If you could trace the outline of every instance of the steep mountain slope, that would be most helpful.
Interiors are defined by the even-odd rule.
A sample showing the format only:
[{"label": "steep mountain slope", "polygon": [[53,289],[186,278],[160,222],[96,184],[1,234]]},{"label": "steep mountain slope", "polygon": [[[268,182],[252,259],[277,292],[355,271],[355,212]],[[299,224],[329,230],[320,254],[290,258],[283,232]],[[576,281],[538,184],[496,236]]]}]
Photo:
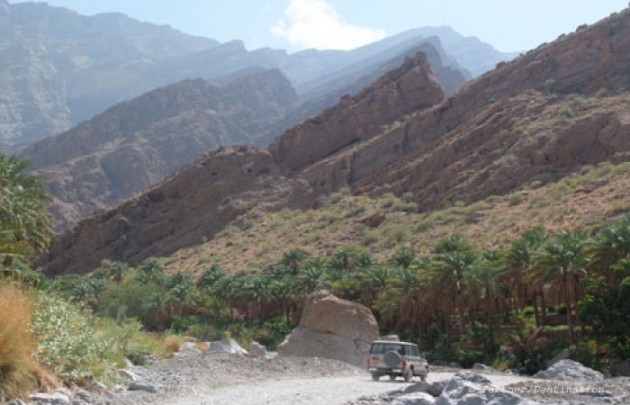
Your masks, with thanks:
[{"label": "steep mountain slope", "polygon": [[[423,211],[455,200],[467,202],[510,191],[533,180],[549,180],[580,170],[583,166],[605,160],[630,161],[630,118],[625,107],[630,81],[630,10],[626,10],[605,20],[539,48],[465,85],[451,97],[430,108],[428,100],[439,100],[434,79],[422,54],[404,64],[398,71],[390,72],[367,90],[354,97],[346,97],[335,107],[291,130],[275,141],[268,151],[249,150],[250,160],[242,156],[244,152],[223,150],[220,155],[210,155],[168,182],[170,188],[179,182],[191,195],[178,205],[179,193],[157,198],[170,214],[148,203],[152,194],[162,195],[159,187],[137,199],[82,222],[77,228],[56,240],[45,267],[51,273],[86,271],[104,258],[136,261],[154,254],[167,255],[195,239],[211,238],[219,230],[256,205],[263,214],[269,206],[277,207],[273,190],[284,189],[284,195],[301,195],[300,204],[291,199],[291,204],[299,207],[318,206],[318,196],[347,187],[355,194],[403,193]],[[229,173],[244,173],[249,180],[218,176],[204,184],[205,192],[234,208],[208,210],[203,199],[199,205],[196,188],[184,186],[190,178],[212,178],[212,173],[220,174],[218,162],[240,161],[237,169],[229,163]],[[146,227],[165,215],[172,217],[157,236]],[[257,189],[270,173],[275,188]],[[245,183],[250,199],[242,193],[230,195],[230,190],[239,189]],[[193,217],[202,227],[186,227]],[[204,171],[203,164],[213,166],[212,170]]]},{"label": "steep mountain slope", "polygon": [[[319,91],[317,87],[340,75],[348,75],[348,69],[358,72],[373,67],[377,68],[406,50],[421,43],[423,39],[414,34],[395,43],[380,42],[351,51],[306,51],[294,54],[268,48],[248,51],[240,40],[221,44],[213,40],[185,35],[169,27],[142,23],[120,14],[103,14],[87,17],[63,8],[49,6],[43,3],[22,3],[10,5],[6,0],[0,0],[0,115],[0,148],[15,151],[34,141],[65,130],[119,102],[132,98],[159,87],[183,80],[200,78],[213,80],[254,67],[266,69],[279,68],[291,81],[305,102],[310,96],[300,89],[305,86],[316,92],[325,93],[331,90],[328,86]],[[444,65],[461,70],[452,57],[447,57]]]},{"label": "steep mountain slope", "polygon": [[[165,182],[137,198],[132,199],[113,209],[99,213],[82,221],[71,231],[56,239],[50,251],[47,272],[56,274],[62,272],[81,272],[98,265],[104,257],[117,257],[136,262],[152,255],[162,255],[208,239],[241,215],[255,208],[262,211],[279,209],[288,206],[308,209],[316,202],[305,182],[287,177],[270,152],[249,147],[234,148],[222,148],[205,156],[192,165],[181,170]],[[387,74],[356,96],[344,98],[339,105],[324,112],[321,119],[311,119],[304,124],[304,134],[316,134],[309,129],[333,119],[338,127],[326,125],[327,130],[335,131],[344,128],[349,131],[345,134],[333,132],[321,137],[322,142],[310,151],[309,159],[343,147],[349,142],[368,138],[393,119],[442,100],[444,95],[422,53],[404,63],[402,67]],[[288,159],[287,166],[300,158]]]},{"label": "steep mountain slope", "polygon": [[[216,85],[210,85],[200,80],[184,82],[151,92],[130,101],[118,105],[92,119],[58,136],[49,137],[28,147],[20,156],[32,163],[31,168],[44,175],[50,185],[53,200],[52,209],[57,231],[65,230],[90,213],[127,197],[163,180],[178,168],[193,161],[207,151],[223,145],[240,144],[268,145],[277,134],[334,104],[344,94],[358,92],[381,74],[400,65],[404,58],[400,56],[378,68],[371,66],[360,72],[348,73],[345,77],[349,84],[313,102],[300,105],[290,83],[278,70],[266,71],[255,67],[226,77]],[[442,65],[439,52],[430,44],[424,43],[412,49],[424,51],[439,77],[451,90],[465,81],[460,71]],[[365,74],[354,83],[349,80],[358,73]]]},{"label": "steep mountain slope", "polygon": [[[51,7],[43,3],[23,3],[11,5],[4,0],[0,0],[0,86],[2,97],[0,120],[0,144],[8,145],[28,142],[68,128],[71,122],[76,122],[101,111],[113,101],[118,101],[123,94],[111,94],[126,87],[135,88],[134,73],[160,59],[180,56],[217,46],[217,41],[184,35],[168,27],[142,23],[119,14],[103,14],[91,17],[82,16],[67,9]],[[93,101],[94,93],[102,93],[102,102]]]},{"label": "steep mountain slope", "polygon": [[228,144],[250,144],[272,124],[283,118],[297,101],[297,97],[287,79],[277,70],[250,73],[217,83],[209,83],[200,79],[186,81],[155,90],[131,101],[122,103],[64,133],[33,144],[20,155],[31,163],[31,168],[43,176],[49,184],[53,200],[51,206],[57,229],[66,229],[88,214],[134,194],[164,179],[180,167],[193,161],[209,150]]}]

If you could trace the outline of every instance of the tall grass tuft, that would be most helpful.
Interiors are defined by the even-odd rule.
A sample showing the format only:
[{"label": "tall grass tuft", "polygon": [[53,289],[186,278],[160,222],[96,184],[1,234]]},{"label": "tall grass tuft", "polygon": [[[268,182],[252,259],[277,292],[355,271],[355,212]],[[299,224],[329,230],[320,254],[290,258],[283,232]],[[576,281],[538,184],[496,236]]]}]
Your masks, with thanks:
[{"label": "tall grass tuft", "polygon": [[36,382],[32,372],[36,365],[33,355],[36,345],[36,341],[30,330],[30,324],[33,311],[33,296],[12,285],[0,286],[0,401],[21,396],[34,386]]}]

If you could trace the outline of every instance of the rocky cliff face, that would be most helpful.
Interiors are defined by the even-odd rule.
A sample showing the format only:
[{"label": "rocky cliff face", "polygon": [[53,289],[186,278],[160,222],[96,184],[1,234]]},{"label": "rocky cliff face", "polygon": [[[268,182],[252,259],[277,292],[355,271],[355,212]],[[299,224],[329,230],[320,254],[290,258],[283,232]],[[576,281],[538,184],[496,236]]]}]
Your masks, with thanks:
[{"label": "rocky cliff face", "polygon": [[240,76],[218,83],[209,83],[202,80],[186,81],[150,92],[136,99],[118,105],[67,132],[33,144],[22,153],[21,157],[31,162],[31,168],[41,174],[49,184],[53,200],[51,208],[55,217],[57,229],[66,229],[88,214],[134,194],[164,179],[180,167],[195,160],[207,151],[223,145],[253,143],[255,138],[269,126],[283,117],[298,99],[287,79],[277,69]]},{"label": "rocky cliff face", "polygon": [[[584,164],[609,159],[626,159],[630,142],[626,136],[628,118],[624,108],[615,106],[602,99],[591,100],[588,108],[571,106],[571,102],[559,103],[573,93],[588,96],[617,92],[628,87],[630,80],[627,68],[630,62],[630,12],[626,11],[539,48],[465,85],[449,99],[429,110],[411,117],[405,124],[370,141],[344,150],[303,170],[301,175],[313,187],[323,192],[329,191],[331,182],[335,187],[350,186],[357,192],[414,192],[417,200],[424,209],[459,200],[469,201],[489,195],[507,192],[536,178],[545,180],[574,170]],[[568,113],[572,120],[558,119]]]},{"label": "rocky cliff face", "polygon": [[433,74],[424,54],[420,53],[413,58],[407,59],[400,68],[388,73],[356,96],[342,98],[336,106],[325,111],[320,115],[304,122],[275,140],[269,149],[280,166],[288,173],[293,173],[355,143],[365,141],[377,135],[383,130],[382,126],[391,123],[402,116],[438,103],[444,98],[444,94]]},{"label": "rocky cliff face", "polygon": [[[202,168],[215,160],[203,159],[148,194],[83,222],[73,231],[56,240],[46,266],[51,273],[87,271],[104,258],[134,262],[152,255],[167,255],[176,246],[191,244],[202,235],[208,237],[237,216],[257,204],[273,209],[284,204],[307,207],[321,194],[349,186],[354,193],[410,192],[423,210],[458,200],[467,201],[509,191],[534,179],[549,180],[603,160],[630,161],[630,118],[627,107],[630,79],[630,9],[504,64],[465,86],[445,101],[423,57],[408,60],[401,69],[391,72],[357,96],[344,98],[337,106],[289,131],[274,143],[268,152],[256,150],[223,152],[222,159],[241,162],[227,165],[230,175],[214,179]],[[154,230],[149,227],[163,217],[167,211],[170,224],[199,222],[203,226],[189,225],[185,238],[169,230]],[[169,194],[162,203],[172,207],[166,211],[147,205],[151,195],[164,188],[179,189],[181,194]],[[199,187],[214,194],[212,202],[197,195]],[[190,183],[190,178],[210,179],[206,182]],[[185,192],[192,193],[184,202],[178,200]],[[133,235],[134,239],[124,243],[125,235]],[[218,165],[208,173],[218,172]],[[222,218],[216,222],[206,218]]]},{"label": "rocky cliff face", "polygon": [[[353,65],[329,80],[308,83],[311,90],[301,95],[302,99],[309,100],[302,103],[283,120],[278,123],[259,139],[258,146],[266,147],[287,129],[301,123],[305,118],[317,116],[321,112],[337,103],[344,95],[355,96],[380,77],[400,66],[406,58],[412,57],[419,52],[424,53],[438,82],[446,95],[450,95],[459,87],[465,83],[467,79],[462,68],[457,65],[450,65],[443,61],[449,57],[442,51],[438,37],[411,41],[412,45],[407,48],[403,46],[389,51],[392,55],[398,55],[381,65],[380,53],[376,64],[361,68]],[[403,45],[409,45],[406,41]]]}]

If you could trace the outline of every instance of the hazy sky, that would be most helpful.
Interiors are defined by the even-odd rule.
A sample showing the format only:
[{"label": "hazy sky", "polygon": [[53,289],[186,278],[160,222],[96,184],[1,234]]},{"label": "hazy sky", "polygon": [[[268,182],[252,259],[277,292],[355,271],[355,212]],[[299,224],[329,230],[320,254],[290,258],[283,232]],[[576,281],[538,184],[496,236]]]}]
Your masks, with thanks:
[{"label": "hazy sky", "polygon": [[[574,31],[581,24],[594,22],[628,6],[628,0],[347,0],[48,0],[48,4],[63,6],[90,15],[101,12],[118,11],[137,19],[158,24],[168,24],[186,33],[214,38],[222,42],[241,38],[249,49],[267,46],[295,51],[306,48],[333,49],[348,49],[416,27],[448,25],[466,36],[475,36],[503,51],[524,51],[535,47],[541,43],[553,40],[561,34]],[[8,0],[13,4],[21,1]]]}]

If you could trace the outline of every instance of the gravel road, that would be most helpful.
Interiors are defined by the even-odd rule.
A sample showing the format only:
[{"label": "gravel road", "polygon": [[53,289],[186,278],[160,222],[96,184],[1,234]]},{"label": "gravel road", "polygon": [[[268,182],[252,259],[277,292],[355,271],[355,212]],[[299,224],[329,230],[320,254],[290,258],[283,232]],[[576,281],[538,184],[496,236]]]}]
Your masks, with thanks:
[{"label": "gravel road", "polygon": [[[317,405],[322,404],[343,405],[381,404],[378,396],[395,391],[402,391],[413,383],[406,383],[401,379],[391,382],[385,377],[377,382],[372,381],[366,370],[336,361],[318,358],[292,358],[254,359],[246,356],[217,353],[204,354],[194,353],[182,353],[171,359],[157,362],[151,366],[130,369],[141,381],[149,383],[157,388],[157,393],[122,390],[116,394],[110,403],[121,405],[245,405],[276,404]],[[606,395],[570,394],[577,389],[585,387],[589,382],[570,382],[541,380],[528,377],[508,375],[498,372],[483,373],[496,387],[518,391],[522,395],[543,404],[589,405],[630,403],[630,379],[611,379],[595,383],[599,387],[605,387]],[[451,379],[457,369],[433,368],[428,377],[428,383]]]}]

